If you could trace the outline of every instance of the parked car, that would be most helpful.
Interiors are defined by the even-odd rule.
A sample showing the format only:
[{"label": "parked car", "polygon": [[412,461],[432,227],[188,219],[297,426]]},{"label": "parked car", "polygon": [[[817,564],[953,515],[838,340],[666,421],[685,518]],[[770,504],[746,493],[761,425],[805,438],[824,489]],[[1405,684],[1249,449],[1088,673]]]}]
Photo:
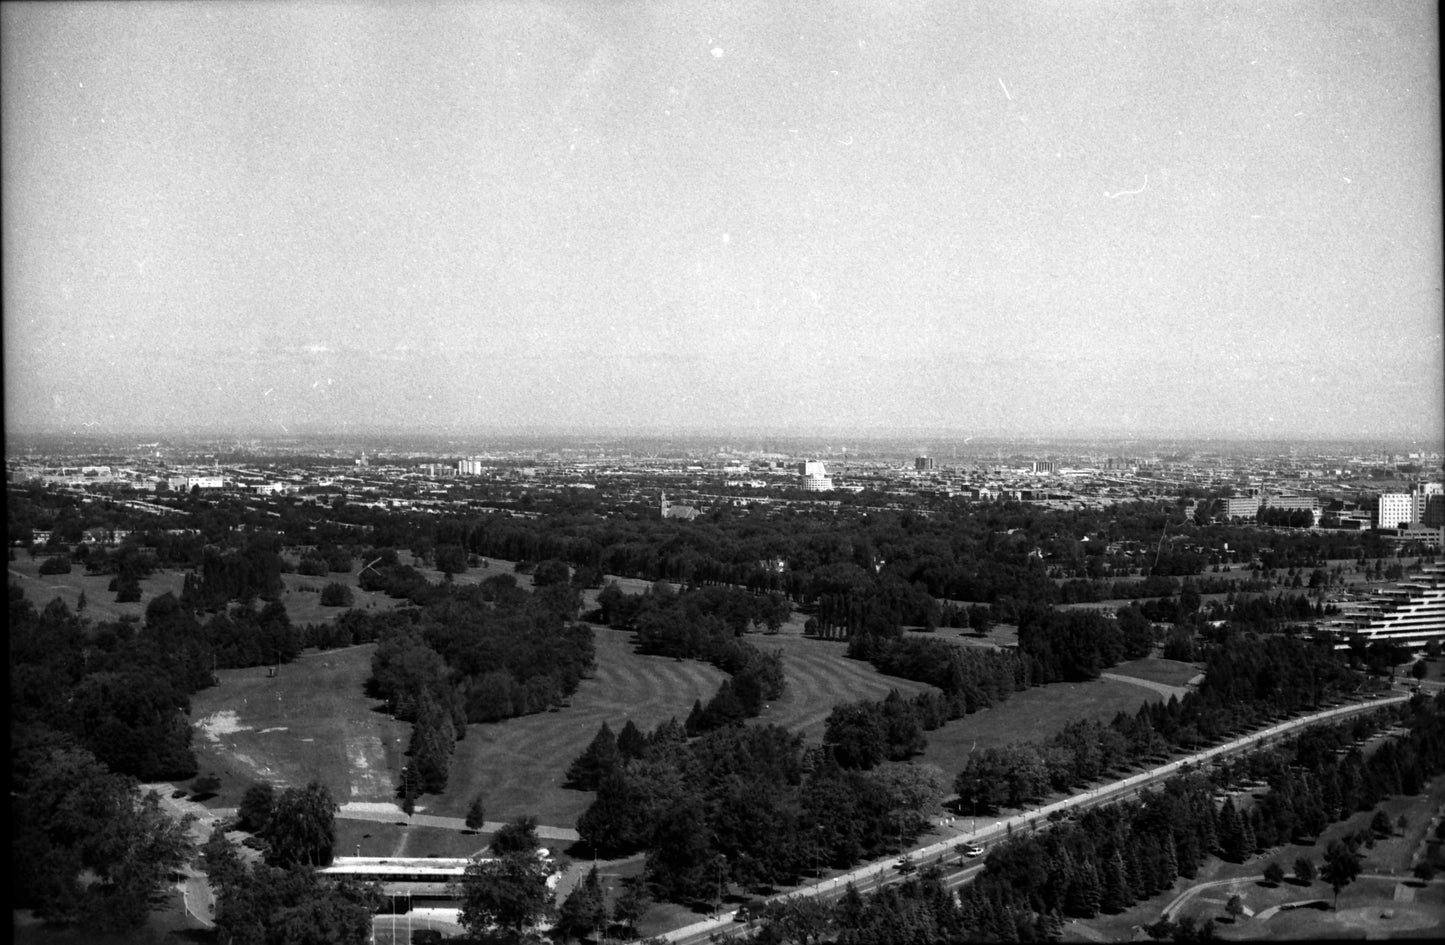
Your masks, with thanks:
[{"label": "parked car", "polygon": [[734,922],[746,922],[763,917],[767,908],[767,901],[760,899],[753,899],[743,905],[734,913]]}]

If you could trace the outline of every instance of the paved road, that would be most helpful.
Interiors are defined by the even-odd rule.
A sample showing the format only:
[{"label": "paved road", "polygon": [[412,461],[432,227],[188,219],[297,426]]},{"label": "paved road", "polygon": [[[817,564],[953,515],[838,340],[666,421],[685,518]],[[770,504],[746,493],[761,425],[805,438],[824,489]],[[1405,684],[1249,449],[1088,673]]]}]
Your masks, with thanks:
[{"label": "paved road", "polygon": [[1186,687],[1170,685],[1137,677],[1112,673],[1100,673],[1101,678],[1131,684],[1152,690],[1167,698],[1173,696],[1182,700],[1190,690]]},{"label": "paved road", "polygon": [[[1245,876],[1211,881],[1192,886],[1179,893],[1161,912],[1161,916],[1176,917],[1180,909],[1199,893],[1208,889],[1233,886],[1252,885],[1259,881],[1257,876]],[[1312,883],[1307,887],[1299,887],[1303,897],[1295,902],[1306,902],[1321,899],[1333,901],[1333,889],[1321,881],[1319,887]],[[1400,884],[1422,882],[1409,875],[1370,873],[1361,873],[1356,880],[1378,880]],[[1282,906],[1272,906],[1256,914],[1246,907],[1245,915],[1262,919],[1267,919],[1280,910]],[[1445,876],[1429,881],[1436,884],[1445,884]]]},{"label": "paved road", "polygon": [[[1289,720],[1186,757],[1038,808],[983,825],[979,829],[911,850],[908,855],[921,868],[934,862],[957,861],[958,848],[967,844],[986,846],[1006,837],[1013,831],[1047,823],[1048,814],[1121,800],[1178,773],[1183,769],[1275,739],[1304,727],[1406,700],[1407,693],[1393,692],[1367,702],[1352,703],[1296,719]],[[776,903],[791,897],[837,896],[850,882],[861,890],[868,886],[900,881],[904,876],[895,869],[898,855],[864,865],[820,883],[767,899]],[[692,945],[706,941],[715,934],[731,938],[748,933],[750,924],[734,923],[734,911],[664,933],[661,937],[678,945]],[[975,875],[982,866],[971,864],[961,871]]]},{"label": "paved road", "polygon": [[[465,819],[418,813],[408,816],[399,807],[388,810],[379,810],[372,807],[347,804],[339,808],[337,816],[341,818],[459,830],[466,829]],[[536,831],[538,838],[574,842],[580,839],[576,829],[538,825]],[[505,826],[503,822],[485,822],[481,832],[493,833]]]},{"label": "paved road", "polygon": [[[194,817],[188,832],[191,839],[198,847],[205,843],[214,827],[222,818],[221,814],[185,798],[175,798],[170,795],[177,789],[170,783],[141,784],[141,792],[154,791],[159,795],[162,810],[179,820],[187,816]],[[192,863],[186,863],[178,870],[182,877],[178,885],[183,897],[185,911],[209,928],[214,927],[215,911],[215,897],[206,874]]]}]

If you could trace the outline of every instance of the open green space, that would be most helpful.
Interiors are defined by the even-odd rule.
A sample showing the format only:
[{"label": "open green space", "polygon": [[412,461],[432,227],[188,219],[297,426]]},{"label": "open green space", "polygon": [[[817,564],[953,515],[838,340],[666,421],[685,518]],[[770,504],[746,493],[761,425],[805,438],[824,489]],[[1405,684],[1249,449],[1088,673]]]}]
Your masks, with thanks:
[{"label": "open green space", "polygon": [[158,571],[141,582],[141,598],[140,602],[116,603],[116,592],[107,589],[114,575],[89,575],[83,565],[75,565],[69,574],[41,575],[38,568],[47,558],[38,555],[32,559],[28,553],[18,549],[14,559],[7,564],[9,580],[23,588],[27,599],[40,609],[59,596],[72,611],[76,611],[82,591],[86,599],[85,617],[98,622],[118,620],[125,616],[142,619],[149,601],[169,591],[179,596],[184,578],[183,571]]},{"label": "open green space", "polygon": [[[141,581],[141,598],[138,602],[116,603],[116,592],[107,589],[114,575],[86,573],[83,565],[76,564],[69,574],[39,575],[39,566],[46,558],[20,552],[8,565],[9,578],[23,586],[27,598],[40,608],[58,596],[75,612],[82,591],[86,599],[85,617],[97,622],[115,621],[125,616],[141,620],[150,601],[168,592],[180,596],[186,572],[182,569],[159,570]],[[364,591],[359,587],[357,569],[348,574],[332,574],[323,577],[291,573],[282,573],[284,589],[280,598],[293,624],[323,623],[336,619],[346,608],[320,606],[320,592],[327,584],[335,582],[352,588],[353,606],[362,609],[395,607],[398,602],[381,593]]]},{"label": "open green space", "polygon": [[202,773],[214,771],[223,781],[213,807],[235,807],[248,784],[264,780],[280,786],[302,786],[314,779],[325,785],[340,804],[352,801],[381,802],[393,799],[395,783],[410,732],[410,724],[390,719],[380,704],[363,694],[374,646],[364,645],[329,651],[307,651],[293,663],[282,665],[274,678],[266,666],[219,671],[220,685],[200,691],[192,697],[192,721],[197,730],[193,743]]},{"label": "open green space", "polygon": [[787,631],[774,635],[752,635],[746,639],[763,651],[782,650],[787,689],[783,697],[769,704],[757,721],[782,726],[814,742],[821,742],[825,721],[834,706],[842,702],[883,699],[893,688],[908,697],[933,688],[926,684],[880,673],[868,663],[847,658],[845,642],[808,638]]},{"label": "open green space", "polygon": [[447,793],[441,798],[425,798],[429,812],[461,818],[475,793],[483,794],[488,820],[503,820],[532,813],[546,825],[573,826],[594,795],[561,787],[566,768],[587,746],[604,720],[617,733],[629,718],[644,732],[674,717],[684,720],[697,699],[710,699],[727,675],[709,664],[634,653],[631,633],[599,627],[593,629],[598,668],[591,678],[583,680],[568,707],[552,712],[519,717],[492,724],[468,726],[466,738],[457,743]]},{"label": "open green space", "polygon": [[1161,696],[1142,687],[1125,682],[1102,679],[1081,683],[1059,683],[1012,693],[1006,702],[948,723],[940,729],[927,733],[928,748],[915,760],[938,765],[950,780],[961,768],[969,752],[1020,742],[1042,740],[1060,731],[1069,723],[1083,719],[1111,720],[1119,710],[1134,714],[1145,701],[1158,701]]},{"label": "open green space", "polygon": [[[1225,940],[1406,939],[1440,940],[1445,934],[1445,877],[1423,885],[1409,874],[1423,850],[1432,821],[1445,804],[1445,778],[1436,778],[1420,796],[1396,796],[1379,805],[1393,822],[1404,815],[1407,827],[1363,850],[1362,877],[1341,891],[1338,912],[1333,909],[1333,889],[1321,879],[1304,886],[1293,879],[1293,863],[1302,855],[1320,865],[1328,843],[1366,827],[1374,813],[1360,812],[1327,828],[1313,845],[1284,845],[1239,865],[1211,859],[1193,879],[1179,878],[1173,889],[1115,915],[1066,923],[1064,942],[1129,941],[1137,927],[1155,922],[1169,905],[1191,888],[1200,887],[1170,915],[1173,920],[1192,915],[1199,923],[1213,918],[1218,936]],[[1263,883],[1262,872],[1269,862],[1280,863],[1288,878],[1276,887]],[[1230,922],[1224,904],[1236,894],[1251,914]],[[1262,914],[1274,906],[1323,899],[1331,908],[1294,908]]]},{"label": "open green space", "polygon": [[1107,671],[1112,674],[1132,677],[1171,686],[1183,686],[1196,676],[1203,671],[1197,664],[1153,657],[1147,657],[1121,663]]},{"label": "open green space", "polygon": [[[337,818],[336,823],[336,838],[335,855],[401,858],[450,857],[472,856],[482,852],[490,841],[490,835],[464,830],[417,825],[403,826],[398,823],[386,823],[359,819]],[[398,812],[398,822],[407,819]]]}]

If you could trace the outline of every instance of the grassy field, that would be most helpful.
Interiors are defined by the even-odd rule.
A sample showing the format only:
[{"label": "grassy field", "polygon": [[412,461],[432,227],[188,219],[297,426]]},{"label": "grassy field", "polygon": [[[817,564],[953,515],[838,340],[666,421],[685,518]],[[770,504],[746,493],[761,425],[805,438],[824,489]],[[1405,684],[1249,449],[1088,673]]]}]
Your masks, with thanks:
[{"label": "grassy field", "polygon": [[[225,785],[216,806],[234,806],[246,785],[256,778],[297,785],[318,777],[341,802],[392,800],[410,727],[393,721],[361,694],[370,666],[370,646],[307,655],[271,679],[262,668],[222,671],[222,686],[196,694],[193,717],[202,725],[197,742],[203,770],[219,773]],[[447,794],[423,799],[426,812],[461,818],[474,795],[482,794],[491,821],[531,814],[548,825],[572,827],[593,796],[561,787],[567,765],[583,750],[604,720],[617,732],[629,718],[645,731],[671,717],[684,719],[696,699],[707,700],[725,676],[707,664],[636,654],[628,633],[596,627],[597,671],[582,683],[568,708],[489,725],[473,725],[457,747]],[[766,709],[760,720],[782,725],[815,742],[821,738],[825,718],[837,702],[881,698],[895,688],[908,697],[927,688],[924,684],[880,674],[868,664],[846,658],[844,643],[804,638],[795,619],[777,635],[749,635],[754,646],[782,650],[789,691]],[[923,759],[952,772],[975,743],[985,746],[1048,736],[1076,717],[1108,718],[1121,709],[1133,712],[1151,693],[1114,680],[1017,692],[1003,705],[954,722],[931,734]],[[1148,659],[1118,667],[1117,672],[1175,684],[1193,674],[1183,665]],[[510,563],[496,561],[459,577],[468,582],[511,569]],[[934,636],[970,646],[977,641],[945,631]],[[983,642],[993,644],[1008,634],[998,630]],[[320,580],[288,575],[288,583]]]},{"label": "grassy field", "polygon": [[[219,774],[224,784],[213,806],[234,807],[247,785],[260,779],[291,786],[319,779],[341,801],[392,801],[410,726],[392,720],[362,693],[373,648],[366,646],[327,652],[308,652],[273,678],[262,668],[220,671],[221,685],[193,696],[200,770]],[[457,746],[448,793],[423,799],[426,812],[461,818],[474,795],[483,795],[490,821],[532,814],[546,825],[573,826],[593,795],[560,787],[567,765],[583,750],[604,720],[617,732],[629,718],[645,731],[670,718],[684,719],[696,700],[711,697],[725,676],[707,664],[636,654],[628,633],[596,627],[597,671],[583,682],[567,709],[472,727]],[[927,688],[924,684],[880,674],[868,664],[846,658],[844,643],[804,638],[797,615],[776,635],[750,635],[753,645],[782,651],[789,690],[760,717],[818,742],[828,713],[837,702],[881,698],[894,688],[908,697]],[[1076,717],[1110,717],[1121,708],[1133,712],[1151,693],[1126,683],[1104,681],[1017,693],[1003,705],[954,722],[931,734],[924,758],[951,773],[975,743],[985,746],[1048,736]],[[11,563],[40,605],[56,593],[71,603],[86,589],[89,617],[104,619],[120,613],[142,614],[146,602],[160,592],[180,589],[181,573],[167,571],[145,581],[143,602],[116,606],[104,586],[109,578],[75,573],[41,580],[37,560]],[[318,590],[332,579],[355,585],[354,574],[319,578],[288,573],[285,603],[294,623],[333,618],[337,609],[318,607]],[[1192,674],[1179,665],[1148,659],[1116,668],[1117,672],[1177,685]],[[1000,627],[983,639],[946,630],[930,636],[965,646],[1007,644],[1015,633]],[[456,578],[466,584],[513,570],[511,562],[493,560]],[[359,605],[388,608],[394,601],[357,591]],[[646,581],[620,581],[630,593],[645,589]]]},{"label": "grassy field", "polygon": [[907,697],[933,688],[923,683],[881,674],[869,664],[847,658],[845,642],[806,638],[787,629],[776,635],[751,635],[746,640],[764,651],[782,650],[787,689],[782,699],[769,704],[758,721],[783,726],[815,742],[821,741],[825,721],[833,706],[841,702],[883,699],[892,688]]},{"label": "grassy field", "polygon": [[1087,718],[1108,721],[1119,711],[1135,712],[1144,702],[1160,699],[1158,694],[1139,686],[1112,680],[1097,680],[1084,683],[1058,683],[1014,693],[1001,705],[974,713],[927,734],[928,747],[918,760],[938,765],[950,779],[960,770],[970,750],[1000,747],[1010,743],[1045,739],[1063,729],[1069,722]]},{"label": "grassy field", "polygon": [[7,562],[10,581],[22,587],[28,600],[40,609],[58,596],[75,612],[82,591],[86,598],[85,617],[98,622],[119,620],[123,615],[141,619],[150,600],[169,591],[179,595],[185,574],[179,571],[159,571],[141,582],[142,598],[140,602],[115,603],[116,593],[107,589],[113,575],[87,575],[83,566],[75,565],[70,574],[52,575],[39,575],[39,566],[46,558],[39,556],[33,559],[24,551],[18,550],[14,561]]},{"label": "grassy field", "polygon": [[214,771],[224,782],[214,807],[235,807],[248,784],[263,780],[279,785],[301,786],[314,779],[327,786],[338,802],[391,800],[411,725],[390,719],[380,705],[363,694],[363,685],[370,673],[371,645],[328,651],[307,651],[296,662],[282,666],[277,676],[269,678],[267,667],[220,670],[221,685],[196,693],[192,698],[192,719],[198,731],[193,743],[202,772]]},{"label": "grassy field", "polygon": [[[37,572],[44,557],[32,559],[22,551],[8,565],[10,579],[23,586],[27,598],[40,608],[58,596],[74,611],[83,591],[86,598],[85,616],[97,622],[113,621],[125,616],[143,618],[147,606],[155,598],[169,592],[179,596],[186,572],[182,570],[162,570],[141,581],[141,601],[128,603],[115,603],[115,592],[107,589],[113,575],[86,575],[83,566],[76,565],[70,574],[42,575]],[[357,573],[319,577],[290,573],[281,575],[285,588],[280,599],[293,623],[300,625],[333,621],[345,608],[320,606],[320,591],[329,583],[336,582],[350,586],[354,596],[353,606],[363,609],[393,607],[398,603],[380,593],[362,591],[357,582]]]},{"label": "grassy field", "polygon": [[[1403,815],[1409,823],[1403,833],[1378,842],[1373,849],[1364,849],[1363,874],[1394,874],[1390,879],[1360,879],[1341,891],[1338,909],[1301,908],[1259,915],[1284,903],[1321,899],[1333,903],[1333,891],[1321,880],[1304,886],[1290,879],[1273,888],[1263,883],[1260,875],[1268,863],[1277,861],[1292,878],[1294,860],[1305,855],[1319,864],[1329,841],[1366,827],[1373,813],[1364,811],[1328,828],[1313,846],[1287,845],[1238,865],[1213,860],[1192,879],[1180,879],[1170,891],[1115,915],[1068,922],[1063,939],[1066,943],[1129,940],[1138,926],[1153,923],[1179,894],[1201,884],[1220,883],[1198,889],[1171,917],[1193,916],[1198,922],[1214,918],[1217,935],[1224,940],[1293,940],[1391,938],[1439,940],[1445,933],[1445,880],[1421,885],[1408,874],[1424,845],[1431,821],[1445,806],[1445,778],[1435,778],[1427,792],[1415,797],[1395,797],[1380,805],[1393,821]],[[1231,923],[1223,906],[1232,895],[1238,895],[1251,914]]]},{"label": "grassy field", "polygon": [[1121,663],[1109,670],[1110,673],[1138,678],[1172,686],[1183,686],[1202,671],[1196,664],[1152,657]]},{"label": "grassy field", "polygon": [[425,826],[400,826],[394,823],[381,823],[357,819],[337,818],[336,823],[336,856],[415,857],[458,857],[479,854],[490,840],[490,835],[467,831]]},{"label": "grassy field", "polygon": [[697,699],[707,700],[727,676],[718,669],[699,662],[635,654],[630,633],[598,627],[594,632],[597,660],[596,674],[582,682],[568,709],[515,718],[497,724],[469,726],[466,738],[457,744],[449,790],[443,798],[429,799],[431,813],[461,817],[476,792],[484,796],[488,819],[504,820],[527,814],[535,814],[544,825],[573,826],[594,795],[561,788],[566,768],[585,748],[605,720],[617,733],[630,718],[644,732],[672,717],[684,720]]}]

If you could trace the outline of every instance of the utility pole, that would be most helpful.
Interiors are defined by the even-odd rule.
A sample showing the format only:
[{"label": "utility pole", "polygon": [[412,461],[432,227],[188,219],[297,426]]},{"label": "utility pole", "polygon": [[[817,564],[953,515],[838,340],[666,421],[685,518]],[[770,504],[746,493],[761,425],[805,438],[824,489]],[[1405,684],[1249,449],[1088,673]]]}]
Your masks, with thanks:
[{"label": "utility pole", "polygon": [[724,871],[728,860],[724,854],[719,853],[715,861],[718,867],[718,883],[715,913],[720,917],[721,915],[721,905],[723,894]]}]

